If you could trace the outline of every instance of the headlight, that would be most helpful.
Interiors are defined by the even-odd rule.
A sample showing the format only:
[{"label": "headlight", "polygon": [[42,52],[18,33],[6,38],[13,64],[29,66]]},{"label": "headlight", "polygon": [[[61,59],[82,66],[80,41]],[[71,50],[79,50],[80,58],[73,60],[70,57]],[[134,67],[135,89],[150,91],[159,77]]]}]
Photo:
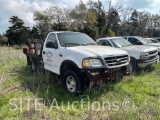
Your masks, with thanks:
[{"label": "headlight", "polygon": [[140,60],[147,60],[148,59],[147,55],[148,57],[149,53],[141,53],[140,58]]},{"label": "headlight", "polygon": [[102,62],[98,59],[86,59],[82,61],[82,66],[85,67],[101,67],[102,66]]},{"label": "headlight", "polygon": [[149,53],[141,53],[141,56],[145,56],[149,55]]},{"label": "headlight", "polygon": [[158,47],[157,50],[160,54],[160,47]]}]

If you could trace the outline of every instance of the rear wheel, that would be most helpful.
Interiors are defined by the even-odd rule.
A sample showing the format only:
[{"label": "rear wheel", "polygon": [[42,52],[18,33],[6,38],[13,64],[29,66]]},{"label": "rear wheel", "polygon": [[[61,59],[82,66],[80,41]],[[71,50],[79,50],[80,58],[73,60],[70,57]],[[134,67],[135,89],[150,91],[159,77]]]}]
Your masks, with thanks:
[{"label": "rear wheel", "polygon": [[71,93],[82,93],[83,89],[82,79],[81,81],[80,78],[78,74],[71,70],[69,70],[65,72],[63,79],[63,83],[66,90]]}]

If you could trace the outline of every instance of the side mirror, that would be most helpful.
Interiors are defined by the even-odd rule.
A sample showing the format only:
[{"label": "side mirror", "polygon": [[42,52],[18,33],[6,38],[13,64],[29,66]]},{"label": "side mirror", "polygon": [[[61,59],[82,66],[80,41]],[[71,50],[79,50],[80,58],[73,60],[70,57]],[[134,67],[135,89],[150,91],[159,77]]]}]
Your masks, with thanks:
[{"label": "side mirror", "polygon": [[51,42],[47,42],[46,45],[47,48],[53,48],[57,49],[58,47],[57,43],[55,42],[49,41]]},{"label": "side mirror", "polygon": [[137,45],[141,45],[143,44],[139,41],[137,41]]},{"label": "side mirror", "polygon": [[99,45],[101,45],[101,43],[99,42],[96,43]]}]

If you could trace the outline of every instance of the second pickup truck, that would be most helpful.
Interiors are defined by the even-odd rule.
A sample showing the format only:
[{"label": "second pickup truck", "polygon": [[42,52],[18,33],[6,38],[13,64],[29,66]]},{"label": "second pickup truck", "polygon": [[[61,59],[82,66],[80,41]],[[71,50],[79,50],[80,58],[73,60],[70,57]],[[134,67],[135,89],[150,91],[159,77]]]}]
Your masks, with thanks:
[{"label": "second pickup truck", "polygon": [[155,63],[159,62],[159,58],[157,50],[157,48],[149,46],[135,45],[133,45],[129,42],[124,39],[125,38],[119,37],[108,37],[104,38],[101,38],[97,39],[97,42],[102,45],[105,46],[109,46],[113,47],[120,48],[128,52],[130,56],[130,62],[129,66],[130,72],[132,72],[136,70],[138,68],[146,68],[147,66],[152,64]]}]

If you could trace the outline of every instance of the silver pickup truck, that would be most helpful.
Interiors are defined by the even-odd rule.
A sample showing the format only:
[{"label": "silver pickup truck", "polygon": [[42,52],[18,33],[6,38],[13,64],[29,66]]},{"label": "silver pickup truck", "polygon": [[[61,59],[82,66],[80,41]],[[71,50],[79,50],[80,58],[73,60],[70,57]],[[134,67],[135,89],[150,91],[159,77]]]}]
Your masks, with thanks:
[{"label": "silver pickup truck", "polygon": [[129,42],[124,39],[125,38],[119,37],[108,37],[106,38],[101,38],[97,39],[97,42],[102,45],[106,46],[117,47],[115,48],[120,48],[128,52],[130,56],[130,65],[129,63],[130,72],[134,71],[137,68],[146,68],[147,66],[152,64],[155,63],[159,62],[159,58],[157,50],[157,48],[149,46],[135,45],[133,45]]},{"label": "silver pickup truck", "polygon": [[138,45],[151,46],[156,47],[159,55],[160,57],[160,42],[154,43],[151,41],[139,36],[123,36],[123,38],[130,42],[130,43],[134,45]]}]

